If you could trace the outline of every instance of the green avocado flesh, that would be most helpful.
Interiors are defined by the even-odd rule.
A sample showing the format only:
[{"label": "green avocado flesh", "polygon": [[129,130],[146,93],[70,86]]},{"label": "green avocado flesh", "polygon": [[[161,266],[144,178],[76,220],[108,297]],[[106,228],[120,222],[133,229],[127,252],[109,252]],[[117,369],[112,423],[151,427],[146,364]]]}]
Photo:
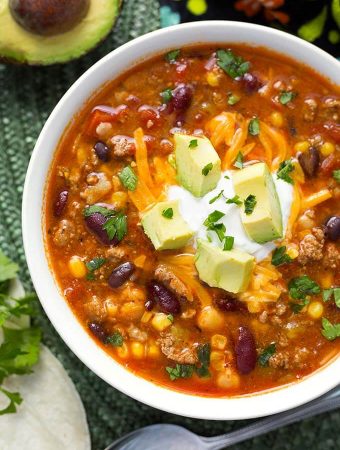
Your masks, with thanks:
[{"label": "green avocado flesh", "polygon": [[118,13],[120,4],[120,0],[91,0],[87,15],[71,30],[59,35],[49,36],[42,36],[28,32],[18,24],[13,18],[9,9],[8,0],[1,0],[0,5],[0,28],[2,37],[0,40],[0,58],[33,65],[47,65],[58,63],[66,62],[81,56],[97,45],[111,31]]}]

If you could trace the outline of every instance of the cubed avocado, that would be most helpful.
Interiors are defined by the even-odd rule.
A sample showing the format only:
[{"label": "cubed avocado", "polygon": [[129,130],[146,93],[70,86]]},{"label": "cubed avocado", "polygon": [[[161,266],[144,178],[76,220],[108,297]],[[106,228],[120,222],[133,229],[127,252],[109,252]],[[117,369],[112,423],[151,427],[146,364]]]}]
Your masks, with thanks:
[{"label": "cubed avocado", "polygon": [[212,287],[217,287],[233,293],[237,293],[243,291],[247,288],[254,265],[254,257],[248,253],[235,249],[225,251],[204,240],[199,240],[197,252],[195,258],[195,263],[200,279]]},{"label": "cubed avocado", "polygon": [[174,200],[175,201],[167,201],[158,203],[145,213],[141,221],[143,227],[146,234],[152,242],[156,250],[178,249],[186,245],[189,240],[193,235],[193,231],[189,227],[182,217],[179,211],[178,201]]},{"label": "cubed avocado", "polygon": [[283,237],[283,231],[281,207],[273,179],[268,167],[265,163],[258,163],[234,172],[232,176],[235,192],[243,201],[250,195],[255,196],[256,204],[252,212],[246,214],[244,205],[241,209],[241,217],[244,228],[251,239],[258,243],[263,243]]},{"label": "cubed avocado", "polygon": [[221,175],[221,161],[213,146],[208,138],[176,133],[174,136],[175,146],[175,152],[178,182],[186,189],[192,193],[195,197],[201,197],[216,187]]}]

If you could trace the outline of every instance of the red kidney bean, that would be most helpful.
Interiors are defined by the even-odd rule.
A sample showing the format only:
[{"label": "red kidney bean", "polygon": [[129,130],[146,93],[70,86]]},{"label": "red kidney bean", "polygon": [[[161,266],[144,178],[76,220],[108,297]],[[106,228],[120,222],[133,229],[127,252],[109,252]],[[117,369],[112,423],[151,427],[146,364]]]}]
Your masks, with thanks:
[{"label": "red kidney bean", "polygon": [[113,288],[117,288],[123,285],[130,277],[134,272],[136,268],[134,264],[130,262],[125,262],[114,269],[111,274],[108,280],[109,285]]},{"label": "red kidney bean", "polygon": [[148,286],[148,290],[149,296],[152,300],[158,304],[161,311],[165,313],[175,315],[179,313],[181,309],[180,303],[177,297],[169,290],[162,284],[156,281],[151,281]]},{"label": "red kidney bean", "polygon": [[332,153],[326,158],[322,161],[320,168],[320,170],[323,176],[327,176],[327,177],[331,176],[331,175],[333,171],[336,167],[337,163],[337,159],[334,154],[335,153]]},{"label": "red kidney bean", "polygon": [[239,327],[239,332],[236,343],[235,347],[236,359],[236,363],[239,373],[243,374],[247,374],[252,371],[255,367],[257,359],[257,355],[255,341],[252,332],[247,327],[241,326],[243,327]]},{"label": "red kidney bean", "polygon": [[335,241],[339,240],[340,236],[340,216],[331,216],[327,221],[325,225],[325,233],[327,238],[333,241]]},{"label": "red kidney bean", "polygon": [[85,218],[86,224],[90,231],[94,233],[99,240],[105,245],[117,245],[119,241],[116,237],[110,240],[107,233],[103,228],[103,226],[108,219],[105,216],[98,212],[96,212]]},{"label": "red kidney bean", "polygon": [[54,205],[54,214],[56,217],[60,217],[67,203],[68,195],[69,194],[67,190],[62,190],[57,196],[57,198]]},{"label": "red kidney bean", "polygon": [[170,104],[173,109],[173,110],[180,111],[185,111],[190,105],[192,100],[193,94],[193,89],[191,85],[180,83],[172,92],[172,100],[171,98]]},{"label": "red kidney bean", "polygon": [[259,78],[255,75],[251,73],[246,73],[242,76],[241,81],[243,86],[247,93],[252,93],[258,91],[263,85],[263,84]]},{"label": "red kidney bean", "polygon": [[311,178],[315,176],[317,172],[319,166],[320,160],[320,155],[318,150],[314,147],[310,147],[307,151],[299,154],[298,156],[298,160],[302,168],[305,175],[309,178]]},{"label": "red kidney bean", "polygon": [[221,298],[217,298],[215,301],[217,307],[221,310],[225,312],[239,311],[239,310],[243,309],[243,305],[236,298],[229,296],[225,296]]},{"label": "red kidney bean", "polygon": [[88,322],[88,327],[92,334],[98,338],[100,340],[105,343],[107,339],[107,335],[103,328],[103,327],[100,323],[96,322],[90,322],[89,324]]},{"label": "red kidney bean", "polygon": [[105,162],[109,161],[110,155],[110,149],[105,143],[101,141],[97,141],[95,145],[94,144],[94,149],[96,154],[100,160]]}]

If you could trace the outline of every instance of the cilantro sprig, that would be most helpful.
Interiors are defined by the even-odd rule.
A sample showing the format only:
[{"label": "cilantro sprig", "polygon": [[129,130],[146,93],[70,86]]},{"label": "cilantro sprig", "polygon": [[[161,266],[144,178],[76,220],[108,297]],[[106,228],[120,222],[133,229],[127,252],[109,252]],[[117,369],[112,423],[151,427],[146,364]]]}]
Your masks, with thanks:
[{"label": "cilantro sprig", "polygon": [[272,343],[266,347],[260,354],[258,358],[258,362],[260,366],[264,367],[268,366],[269,361],[272,356],[276,353],[276,343]]},{"label": "cilantro sprig", "polygon": [[287,182],[287,183],[294,184],[294,182],[290,175],[290,173],[294,171],[296,169],[295,168],[291,160],[287,160],[280,163],[279,168],[277,174],[277,178],[281,179]]},{"label": "cilantro sprig", "polygon": [[226,229],[224,224],[222,223],[217,223],[225,214],[220,211],[216,210],[210,214],[209,215],[206,219],[203,224],[207,227],[207,229],[216,233],[218,237],[221,242],[223,241]]},{"label": "cilantro sprig", "polygon": [[130,191],[135,191],[137,187],[138,183],[138,178],[131,166],[127,166],[123,168],[123,169],[119,174],[118,172],[118,176],[121,182],[126,189]]},{"label": "cilantro sprig", "polygon": [[279,266],[281,265],[290,263],[292,260],[292,259],[286,252],[286,246],[282,246],[275,249],[272,255],[272,261],[271,261],[274,266]]},{"label": "cilantro sprig", "polygon": [[198,363],[194,364],[178,364],[174,367],[166,367],[165,369],[168,374],[171,381],[174,381],[181,378],[189,378],[195,373],[200,377],[209,377],[210,373],[209,369],[210,361],[211,347],[209,343],[205,343],[198,346],[196,351],[197,353]]},{"label": "cilantro sprig", "polygon": [[328,319],[324,318],[322,318],[322,335],[328,340],[335,340],[335,339],[340,337],[340,323],[334,324],[331,323]]},{"label": "cilantro sprig", "polygon": [[221,49],[216,52],[217,61],[217,65],[226,73],[233,79],[243,76],[248,71],[250,67],[250,62],[246,61],[240,56],[235,55],[230,49],[225,50]]}]

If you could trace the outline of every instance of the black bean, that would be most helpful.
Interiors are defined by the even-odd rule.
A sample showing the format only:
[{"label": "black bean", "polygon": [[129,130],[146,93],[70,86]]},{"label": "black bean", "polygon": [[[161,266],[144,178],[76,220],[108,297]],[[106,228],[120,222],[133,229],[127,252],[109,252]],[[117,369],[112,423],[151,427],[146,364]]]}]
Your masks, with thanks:
[{"label": "black bean", "polygon": [[263,84],[257,76],[251,73],[246,73],[242,76],[241,81],[243,85],[243,86],[247,93],[252,93],[257,91],[261,88]]},{"label": "black bean", "polygon": [[121,286],[128,280],[135,270],[136,268],[134,264],[130,262],[125,262],[114,269],[111,274],[108,281],[109,285],[113,288],[117,288]]},{"label": "black bean", "polygon": [[340,216],[331,216],[327,221],[325,225],[325,233],[327,238],[333,241],[335,241],[339,240],[340,236]]},{"label": "black bean", "polygon": [[96,154],[100,160],[105,162],[109,161],[110,152],[110,148],[103,142],[98,140],[94,146],[94,149]]},{"label": "black bean", "polygon": [[243,305],[235,298],[231,296],[225,296],[221,298],[217,298],[215,301],[217,307],[221,310],[225,312],[239,311],[239,310],[243,309]]},{"label": "black bean", "polygon": [[235,347],[236,359],[236,363],[239,373],[243,374],[247,374],[252,371],[255,367],[257,359],[257,355],[255,341],[252,332],[247,327],[241,326],[239,328],[239,332],[236,343]]},{"label": "black bean", "polygon": [[66,206],[68,197],[68,192],[67,190],[63,190],[62,192],[61,190],[57,196],[54,206],[54,214],[56,217],[60,217],[63,211]]},{"label": "black bean", "polygon": [[165,313],[170,314],[176,315],[176,314],[180,313],[181,307],[180,303],[177,297],[168,289],[162,284],[156,281],[151,281],[148,286],[148,291],[150,299],[157,303],[161,311]]},{"label": "black bean", "polygon": [[88,322],[88,327],[94,336],[95,336],[100,340],[105,343],[107,339],[107,335],[103,328],[103,327],[100,323],[96,322],[90,322],[89,324]]},{"label": "black bean", "polygon": [[177,111],[185,111],[190,106],[192,99],[193,93],[193,89],[191,85],[186,85],[188,84],[180,83],[172,92],[172,98],[171,102],[170,102],[173,109]]},{"label": "black bean", "polygon": [[319,166],[320,160],[320,155],[318,150],[314,147],[310,147],[307,151],[303,152],[298,155],[298,160],[302,168],[305,175],[309,178],[311,178],[315,176],[317,172]]},{"label": "black bean", "polygon": [[116,237],[110,240],[106,230],[103,229],[103,226],[106,222],[108,220],[105,216],[98,212],[96,212],[85,218],[86,224],[90,231],[94,233],[99,240],[105,245],[117,245],[119,241]]}]

